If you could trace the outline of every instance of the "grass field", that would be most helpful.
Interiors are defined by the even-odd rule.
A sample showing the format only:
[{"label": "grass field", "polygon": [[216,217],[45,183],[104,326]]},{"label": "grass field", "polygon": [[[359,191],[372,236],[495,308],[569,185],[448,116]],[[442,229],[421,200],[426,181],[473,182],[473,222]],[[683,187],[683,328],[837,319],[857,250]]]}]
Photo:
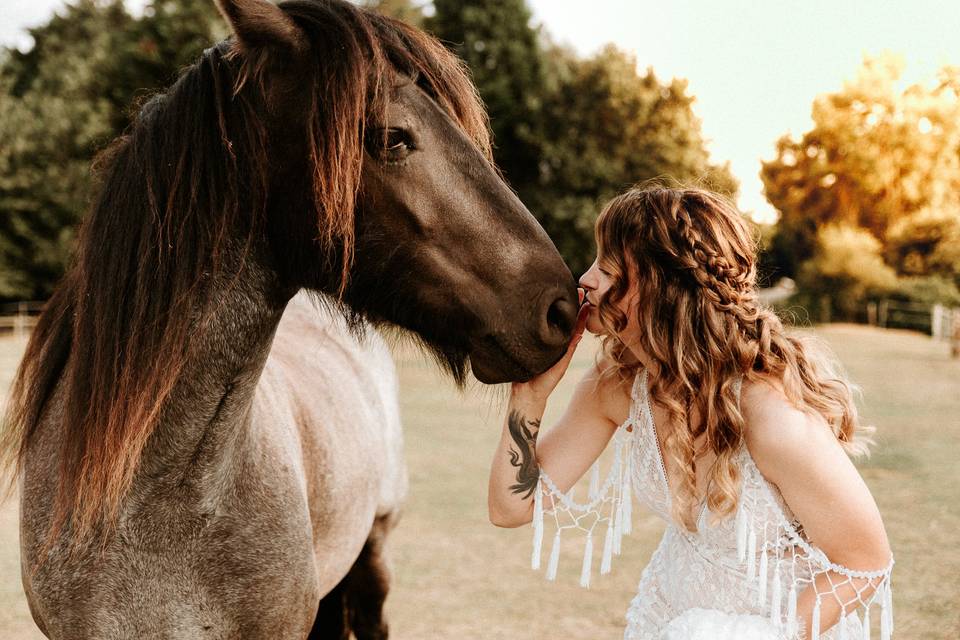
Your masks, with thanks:
[{"label": "grass field", "polygon": [[[589,591],[578,587],[579,549],[565,549],[557,583],[548,583],[529,569],[530,529],[498,530],[486,521],[485,494],[488,463],[499,434],[504,391],[476,388],[461,396],[423,357],[402,349],[397,350],[411,487],[407,509],[391,541],[395,575],[387,608],[394,639],[451,638],[613,639],[622,635],[623,616],[643,566],[657,542],[664,525],[636,508],[634,533],[624,541],[624,554],[615,560],[612,574],[597,578]],[[949,360],[946,347],[918,334],[839,325],[816,330],[837,351],[853,378],[863,386],[863,413],[867,422],[878,426],[876,452],[859,466],[881,508],[897,561],[894,579],[898,640],[944,640],[960,638],[960,464],[960,362]],[[0,638],[40,638],[32,625],[20,587],[15,504],[0,507]],[[543,423],[557,417],[579,371],[588,363],[593,342],[585,340]],[[0,385],[7,386],[24,343],[0,340]]]}]

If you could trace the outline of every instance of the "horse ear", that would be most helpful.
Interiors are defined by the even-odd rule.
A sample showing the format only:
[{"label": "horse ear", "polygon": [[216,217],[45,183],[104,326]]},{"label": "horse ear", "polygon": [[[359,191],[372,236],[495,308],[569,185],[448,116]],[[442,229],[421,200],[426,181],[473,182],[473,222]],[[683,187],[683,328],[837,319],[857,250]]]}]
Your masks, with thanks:
[{"label": "horse ear", "polygon": [[216,0],[217,7],[230,24],[238,41],[244,48],[277,47],[286,48],[294,52],[299,52],[306,48],[306,37],[292,19],[276,5],[268,0]]}]

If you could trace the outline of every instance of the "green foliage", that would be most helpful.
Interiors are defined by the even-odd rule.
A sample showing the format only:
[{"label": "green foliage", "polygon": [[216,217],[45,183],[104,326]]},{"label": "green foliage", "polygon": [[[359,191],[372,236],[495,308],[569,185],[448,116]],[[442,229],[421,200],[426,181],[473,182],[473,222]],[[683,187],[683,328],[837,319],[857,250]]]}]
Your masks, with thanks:
[{"label": "green foliage", "polygon": [[651,68],[640,75],[634,57],[609,45],[594,56],[583,60],[558,46],[547,49],[552,83],[545,96],[541,114],[543,137],[539,179],[535,187],[524,190],[526,201],[540,219],[577,275],[587,268],[594,258],[593,223],[603,202],[632,185],[659,177],[708,186],[732,195],[738,187],[727,166],[711,166],[698,121],[691,109],[693,98],[686,93],[686,81],[679,80],[661,83]]},{"label": "green foliage", "polygon": [[[866,229],[883,244],[894,265],[915,273],[904,261],[916,261],[919,254],[922,271],[949,257],[930,259],[938,250],[938,242],[930,243],[925,225],[906,222],[915,216],[951,217],[956,222],[960,204],[960,108],[957,98],[960,74],[945,68],[940,86],[931,89],[917,84],[902,90],[897,87],[903,64],[896,58],[885,56],[866,60],[858,76],[839,92],[818,97],[813,106],[814,127],[797,140],[787,136],[777,142],[777,158],[763,164],[762,175],[768,199],[781,213],[772,253],[779,259],[778,269],[787,276],[797,274],[801,264],[815,253],[818,228],[833,222]],[[913,231],[922,234],[914,239],[910,235]]]},{"label": "green foliage", "polygon": [[49,295],[69,260],[76,226],[88,204],[91,190],[90,163],[93,156],[129,124],[133,112],[130,104],[164,86],[223,31],[214,5],[206,0],[153,0],[141,18],[131,16],[120,1],[76,0],[43,26],[30,30],[36,44],[27,52],[8,50],[0,54],[0,299],[42,299]]},{"label": "green foliage", "polygon": [[492,129],[496,161],[506,178],[523,196],[527,187],[536,182],[542,135],[540,116],[542,96],[545,90],[544,62],[537,31],[530,26],[531,14],[523,0],[434,0],[435,14],[425,21],[424,26],[453,50],[470,68],[474,82],[487,108]]},{"label": "green foliage", "polygon": [[819,229],[814,256],[802,265],[799,271],[797,284],[805,295],[816,301],[829,297],[832,303],[833,316],[842,319],[855,319],[868,298],[886,294],[895,290],[898,284],[896,272],[884,262],[881,255],[881,244],[869,231],[849,225],[831,224]]},{"label": "green foliage", "polygon": [[[552,44],[531,24],[531,14],[523,0],[435,0],[433,15],[426,19],[418,0],[359,0],[387,14],[423,25],[444,40],[466,61],[491,117],[496,159],[506,178],[553,238],[576,276],[594,260],[593,223],[603,202],[628,186],[659,176],[707,185],[732,194],[737,187],[728,167],[711,165],[684,81],[661,82],[651,70],[639,74],[634,58],[610,46],[586,60]],[[170,84],[181,68],[193,61],[204,48],[228,34],[212,0],[152,0],[141,17],[131,17],[120,0],[76,0],[46,24],[31,31],[36,43],[29,51],[0,52],[0,299],[41,299],[49,295],[69,260],[76,227],[91,196],[90,163],[95,154],[127,127],[138,104],[151,93]]]},{"label": "green foliage", "polygon": [[936,304],[941,304],[949,306],[960,306],[960,289],[953,279],[937,275],[929,275],[927,276],[910,276],[900,278],[897,286],[891,294],[891,298],[905,301],[931,305]]},{"label": "green foliage", "polygon": [[423,3],[416,3],[411,0],[361,0],[357,3],[364,7],[373,9],[385,15],[402,20],[410,24],[421,26],[424,20]]}]

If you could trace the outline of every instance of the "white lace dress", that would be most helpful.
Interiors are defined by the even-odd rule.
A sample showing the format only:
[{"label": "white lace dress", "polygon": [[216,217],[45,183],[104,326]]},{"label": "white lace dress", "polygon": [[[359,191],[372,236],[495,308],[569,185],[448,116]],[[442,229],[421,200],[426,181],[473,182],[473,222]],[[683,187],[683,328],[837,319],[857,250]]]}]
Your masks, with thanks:
[{"label": "white lace dress", "polygon": [[[893,563],[874,572],[856,572],[833,563],[807,539],[777,489],[764,479],[744,445],[736,456],[743,480],[737,515],[714,523],[705,508],[701,509],[696,533],[675,525],[670,515],[670,496],[648,397],[646,372],[641,372],[634,381],[630,414],[614,435],[614,464],[601,488],[595,464],[589,500],[586,504],[575,503],[571,493],[561,494],[546,474],[541,472],[541,489],[535,495],[533,568],[538,568],[545,516],[552,515],[557,528],[546,577],[554,579],[561,532],[574,528],[587,532],[581,584],[588,587],[592,568],[593,532],[607,525],[600,574],[610,571],[611,556],[619,552],[622,536],[630,532],[631,495],[668,523],[663,538],[642,574],[637,593],[627,610],[625,640],[737,640],[798,638],[802,627],[795,614],[799,595],[811,587],[816,595],[812,626],[816,629],[821,605],[832,599],[844,607],[843,619],[827,631],[803,636],[812,640],[869,640],[872,627],[878,629],[881,640],[891,638],[893,623],[890,578]],[[879,622],[870,624],[871,606]]]}]

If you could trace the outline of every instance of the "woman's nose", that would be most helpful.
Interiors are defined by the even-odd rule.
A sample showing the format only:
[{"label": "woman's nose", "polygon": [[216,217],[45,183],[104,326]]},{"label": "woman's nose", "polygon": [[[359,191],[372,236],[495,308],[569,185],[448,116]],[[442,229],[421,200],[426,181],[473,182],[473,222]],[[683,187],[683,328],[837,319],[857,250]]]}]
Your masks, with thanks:
[{"label": "woman's nose", "polygon": [[591,271],[588,271],[582,275],[579,279],[579,286],[587,290],[592,290],[596,288],[596,284],[591,276]]}]

